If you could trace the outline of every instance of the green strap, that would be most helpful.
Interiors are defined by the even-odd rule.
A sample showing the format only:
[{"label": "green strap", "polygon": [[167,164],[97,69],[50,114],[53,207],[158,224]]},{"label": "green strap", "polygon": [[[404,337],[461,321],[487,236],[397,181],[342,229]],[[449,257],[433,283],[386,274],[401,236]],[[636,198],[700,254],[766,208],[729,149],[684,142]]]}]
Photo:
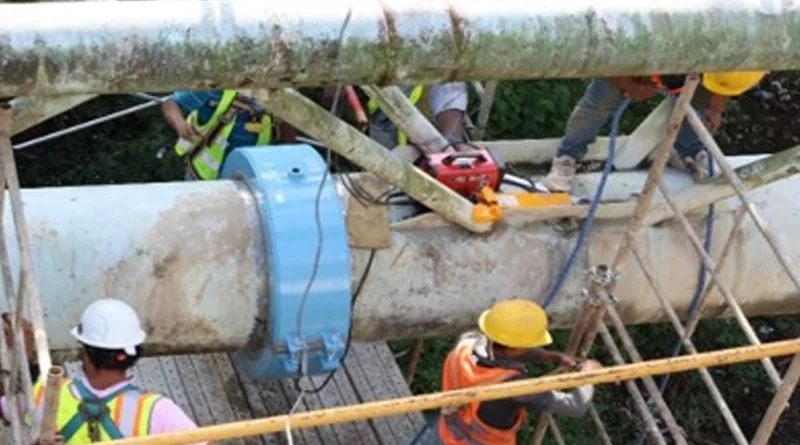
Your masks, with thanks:
[{"label": "green strap", "polygon": [[97,410],[94,412],[90,413],[91,417],[99,418],[103,429],[113,441],[124,437],[119,429],[113,422],[106,408],[107,404],[123,393],[130,391],[138,391],[138,388],[131,384],[126,385],[120,389],[102,398],[98,398],[79,380],[74,380],[74,386],[79,392],[81,403],[81,408],[60,430],[60,434],[64,439],[64,443],[69,443],[76,433],[89,421],[94,419],[85,417],[84,407],[88,410]]},{"label": "green strap", "polygon": [[229,109],[236,98],[238,93],[236,90],[224,90],[220,99],[219,103],[215,109],[212,115],[206,123],[199,126],[204,127],[210,124],[215,124]]}]

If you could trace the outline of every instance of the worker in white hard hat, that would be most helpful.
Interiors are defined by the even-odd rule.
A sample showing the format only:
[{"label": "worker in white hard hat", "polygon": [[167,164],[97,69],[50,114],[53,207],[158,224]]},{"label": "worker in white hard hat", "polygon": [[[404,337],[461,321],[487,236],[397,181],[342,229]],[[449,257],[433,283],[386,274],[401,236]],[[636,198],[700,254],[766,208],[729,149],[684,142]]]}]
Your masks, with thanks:
[{"label": "worker in white hard hat", "polygon": [[[548,316],[539,305],[526,299],[513,298],[499,302],[482,313],[478,321],[479,330],[463,334],[452,351],[446,357],[442,372],[442,390],[447,391],[528,378],[526,364],[539,361],[555,362],[567,370],[592,370],[602,367],[596,360],[581,361],[569,355],[540,349],[553,343],[548,328]],[[519,429],[526,423],[527,411],[546,412],[575,417],[584,415],[595,392],[591,384],[568,391],[553,391],[530,395],[482,402],[476,401],[454,408],[444,408],[435,425],[418,438],[417,445],[516,445]]]},{"label": "worker in white hard hat", "polygon": [[[114,299],[100,299],[89,305],[85,310],[78,325],[71,330],[71,334],[83,347],[81,358],[84,373],[83,377],[65,379],[62,386],[57,417],[58,439],[65,445],[76,445],[197,428],[196,424],[171,400],[161,395],[142,390],[132,384],[128,372],[139,359],[146,335],[134,310],[124,302]],[[43,381],[39,380],[33,387],[33,397],[37,415],[41,415],[44,389]],[[5,420],[7,405],[3,399],[1,414]]]}]

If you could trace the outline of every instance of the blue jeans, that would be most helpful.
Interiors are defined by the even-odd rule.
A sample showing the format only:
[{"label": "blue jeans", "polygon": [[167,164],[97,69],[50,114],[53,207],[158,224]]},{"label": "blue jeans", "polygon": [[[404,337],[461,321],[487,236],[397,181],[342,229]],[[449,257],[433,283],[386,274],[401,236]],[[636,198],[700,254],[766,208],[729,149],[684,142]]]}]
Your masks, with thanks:
[{"label": "blue jeans", "polygon": [[[574,109],[570,117],[563,137],[558,148],[558,156],[566,155],[580,161],[586,154],[589,145],[596,141],[597,134],[603,125],[608,121],[624,98],[623,90],[611,84],[608,80],[601,78],[593,78],[582,97]],[[675,142],[675,148],[681,158],[695,155],[704,148],[702,143],[694,132],[687,120],[684,120]]]}]

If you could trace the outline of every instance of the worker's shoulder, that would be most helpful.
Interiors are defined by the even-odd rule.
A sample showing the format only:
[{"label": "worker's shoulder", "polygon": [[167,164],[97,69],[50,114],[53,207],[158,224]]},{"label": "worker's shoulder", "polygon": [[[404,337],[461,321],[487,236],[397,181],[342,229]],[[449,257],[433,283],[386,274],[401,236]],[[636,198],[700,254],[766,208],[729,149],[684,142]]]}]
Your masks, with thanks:
[{"label": "worker's shoulder", "polygon": [[204,105],[211,100],[220,100],[224,90],[177,90],[172,94],[171,99],[178,103],[180,105],[189,108],[197,108]]}]

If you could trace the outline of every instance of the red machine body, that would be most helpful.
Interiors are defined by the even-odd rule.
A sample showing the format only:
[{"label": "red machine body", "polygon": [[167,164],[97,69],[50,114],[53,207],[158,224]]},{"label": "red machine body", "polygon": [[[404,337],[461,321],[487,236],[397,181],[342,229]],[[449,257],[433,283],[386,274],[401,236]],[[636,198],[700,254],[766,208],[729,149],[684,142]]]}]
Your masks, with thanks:
[{"label": "red machine body", "polygon": [[482,188],[487,186],[495,191],[499,190],[505,171],[505,165],[489,148],[477,148],[467,151],[438,153],[424,155],[417,164],[419,168],[459,194],[472,200]]}]

